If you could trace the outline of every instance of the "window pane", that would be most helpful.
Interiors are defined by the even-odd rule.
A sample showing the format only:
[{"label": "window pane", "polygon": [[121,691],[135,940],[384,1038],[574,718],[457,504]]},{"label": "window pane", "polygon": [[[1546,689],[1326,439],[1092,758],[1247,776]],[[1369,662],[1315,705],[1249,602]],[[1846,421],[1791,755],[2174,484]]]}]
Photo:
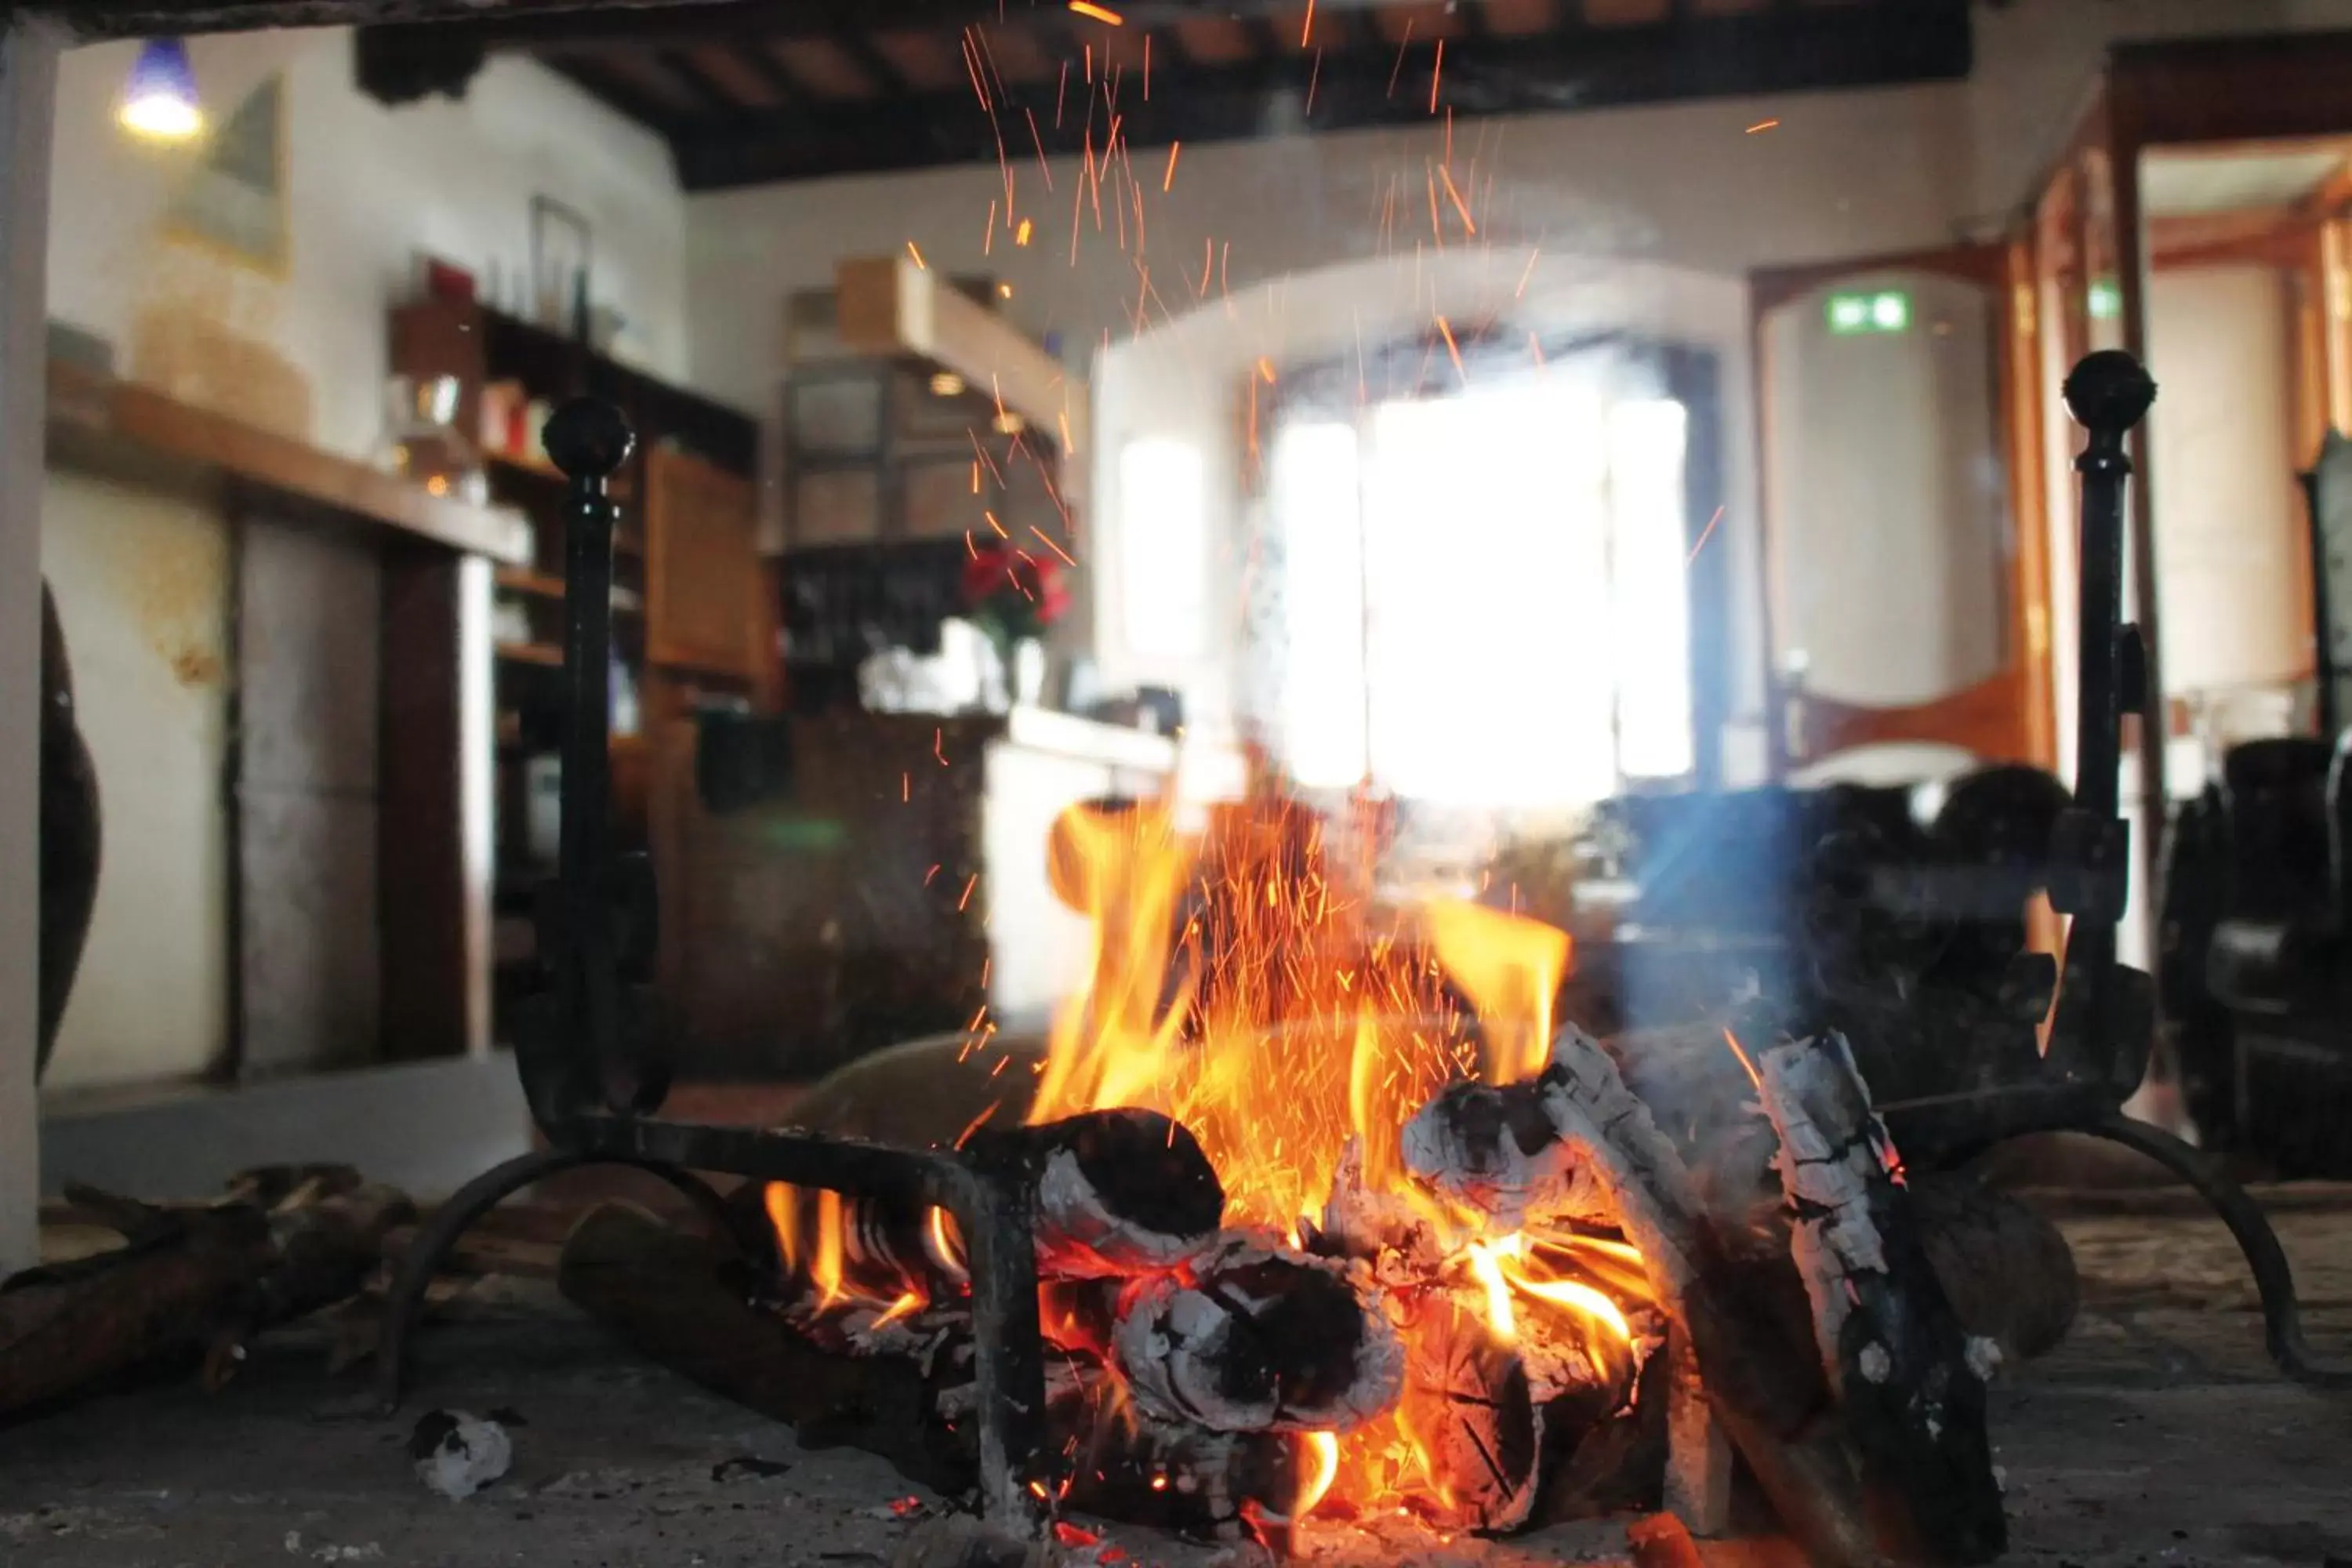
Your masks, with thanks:
[{"label": "window pane", "polygon": [[1180,658],[1195,657],[1202,651],[1205,616],[1205,528],[1202,461],[1199,451],[1184,441],[1153,438],[1130,442],[1120,452],[1119,482],[1123,525],[1117,547],[1121,564],[1123,620],[1129,650],[1139,656]]},{"label": "window pane", "polygon": [[1297,782],[1310,787],[1347,787],[1361,781],[1365,763],[1364,619],[1362,541],[1356,434],[1343,424],[1294,425],[1276,438],[1271,453],[1272,501],[1282,549],[1283,721],[1287,766]]}]

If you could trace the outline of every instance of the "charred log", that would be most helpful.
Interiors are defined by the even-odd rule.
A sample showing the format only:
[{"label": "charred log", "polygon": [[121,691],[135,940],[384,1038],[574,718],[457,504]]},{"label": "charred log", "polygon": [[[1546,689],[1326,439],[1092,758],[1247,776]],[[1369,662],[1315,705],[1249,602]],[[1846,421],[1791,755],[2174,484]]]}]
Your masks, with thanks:
[{"label": "charred log", "polygon": [[583,1216],[564,1246],[558,1283],[563,1295],[634,1350],[721,1396],[793,1426],[805,1446],[849,1445],[880,1455],[910,1479],[948,1494],[971,1488],[977,1473],[976,1445],[937,1415],[936,1390],[921,1362],[910,1355],[883,1354],[856,1358],[825,1350],[755,1303],[754,1283],[743,1268],[706,1239],[680,1231],[634,1205],[610,1202]]},{"label": "charred log", "polygon": [[160,1208],[84,1190],[68,1190],[68,1198],[124,1233],[129,1245],[69,1265],[26,1271],[0,1285],[0,1418],[95,1392],[131,1372],[203,1355],[207,1384],[226,1382],[245,1338],[356,1295],[380,1263],[386,1234],[415,1217],[407,1196],[339,1167],[247,1173],[233,1184],[229,1199],[215,1206]]},{"label": "charred log", "polygon": [[[824,1346],[760,1305],[748,1270],[723,1249],[629,1205],[609,1204],[583,1217],[565,1245],[560,1281],[563,1294],[632,1348],[721,1396],[792,1425],[806,1447],[850,1445],[881,1456],[912,1479],[950,1496],[971,1489],[977,1472],[969,1331],[961,1322],[926,1356],[887,1348],[856,1355]],[[1069,1484],[1062,1505],[1190,1533],[1230,1534],[1248,1498],[1289,1498],[1297,1489],[1295,1439],[1274,1432],[1229,1434],[1156,1422],[1119,1408],[1101,1366],[1075,1359],[1054,1364],[1045,1424]]]},{"label": "charred log", "polygon": [[1748,1292],[1707,1225],[1692,1178],[1674,1144],[1658,1131],[1645,1104],[1627,1090],[1612,1061],[1598,1044],[1569,1026],[1556,1037],[1550,1064],[1538,1080],[1556,1129],[1602,1181],[1626,1237],[1639,1250],[1661,1305],[1689,1337],[1717,1415],[1783,1522],[1814,1563],[1829,1568],[1861,1568],[1877,1558],[1851,1456],[1802,1367],[1807,1358],[1748,1305]]},{"label": "charred log", "polygon": [[1224,1194],[1214,1168],[1191,1131],[1160,1113],[1135,1108],[1090,1111],[1043,1125],[975,1135],[970,1147],[984,1160],[1024,1166],[1036,1179],[1037,1247],[1041,1270],[1052,1277],[1078,1278],[1128,1274],[1171,1268],[1200,1252],[1216,1238],[1223,1217]]},{"label": "charred log", "polygon": [[[1108,1278],[1171,1268],[1213,1244],[1220,1233],[1224,1197],[1214,1169],[1191,1131],[1159,1113],[1134,1108],[1085,1112],[1053,1123],[975,1134],[966,1145],[982,1158],[1025,1171],[1035,1185],[1035,1242],[1040,1275],[1050,1279]],[[889,1296],[908,1289],[940,1300],[961,1290],[968,1277],[953,1224],[919,1203],[844,1198],[821,1189],[750,1184],[732,1202],[762,1205],[779,1240],[779,1295],[787,1300],[811,1292],[813,1260],[828,1249],[843,1276]]]},{"label": "charred log", "polygon": [[1820,1353],[1838,1393],[1879,1538],[1889,1553],[1911,1562],[1990,1562],[2005,1549],[2007,1529],[1986,1426],[1985,1377],[1998,1355],[1990,1341],[1969,1338],[1948,1302],[1914,1225],[1898,1159],[1842,1036],[1777,1045],[1760,1061],[1762,1103],[1782,1142],[1780,1167],[1791,1213],[1793,1255],[1811,1300]]},{"label": "charred log", "polygon": [[1561,1136],[1546,1110],[1543,1087],[1536,1081],[1495,1088],[1476,1081],[1451,1084],[1406,1123],[1400,1142],[1404,1167],[1422,1185],[1485,1215],[1500,1230],[1514,1231],[1534,1225],[1576,1221],[1613,1223],[1615,1217],[1596,1175]]},{"label": "charred log", "polygon": [[1968,1333],[1996,1341],[2005,1359],[2021,1362],[2047,1353],[2063,1342],[2079,1307],[2079,1281],[2071,1249],[2056,1226],[2032,1205],[2011,1195],[1990,1190],[1972,1176],[1953,1172],[1910,1175],[1911,1213],[1922,1245],[1952,1308]]},{"label": "charred log", "polygon": [[1235,1241],[1180,1274],[1157,1275],[1129,1287],[1113,1338],[1113,1355],[1139,1405],[1151,1415],[1222,1430],[1347,1430],[1374,1416],[1393,1400],[1403,1378],[1403,1347],[1379,1307],[1339,1264]]},{"label": "charred log", "polygon": [[1491,1531],[1512,1530],[1527,1522],[1538,1495],[1547,1423],[1521,1357],[1477,1316],[1446,1296],[1431,1299],[1412,1322],[1400,1414],[1446,1481],[1466,1527]]}]

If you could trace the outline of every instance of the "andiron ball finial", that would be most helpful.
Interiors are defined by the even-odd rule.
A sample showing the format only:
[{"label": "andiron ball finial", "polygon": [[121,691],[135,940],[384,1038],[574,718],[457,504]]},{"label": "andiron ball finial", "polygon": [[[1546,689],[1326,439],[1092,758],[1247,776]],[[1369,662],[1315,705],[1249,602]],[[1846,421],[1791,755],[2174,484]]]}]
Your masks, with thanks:
[{"label": "andiron ball finial", "polygon": [[542,432],[542,444],[551,462],[571,479],[604,479],[619,468],[633,450],[635,437],[623,413],[610,404],[594,398],[578,397],[567,401],[551,416]]},{"label": "andiron ball finial", "polygon": [[2095,436],[2119,437],[2145,416],[2157,395],[2156,384],[2136,357],[2121,350],[2100,350],[2081,359],[2063,381],[2063,395],[2073,416]]}]

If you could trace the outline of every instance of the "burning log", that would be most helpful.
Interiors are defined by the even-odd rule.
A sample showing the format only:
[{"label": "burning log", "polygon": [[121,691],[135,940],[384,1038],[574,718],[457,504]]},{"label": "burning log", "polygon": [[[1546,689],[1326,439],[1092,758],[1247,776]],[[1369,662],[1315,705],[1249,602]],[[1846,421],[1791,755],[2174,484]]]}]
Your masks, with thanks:
[{"label": "burning log", "polygon": [[1485,1215],[1497,1230],[1517,1231],[1528,1226],[1574,1222],[1615,1223],[1608,1195],[1590,1164],[1578,1158],[1548,1113],[1542,1095],[1526,1084],[1496,1087],[1468,1080],[1449,1085],[1407,1122],[1401,1135],[1402,1158],[1408,1173],[1424,1187]]},{"label": "burning log", "polygon": [[1105,1409],[1100,1380],[1074,1394],[1048,1400],[1049,1430],[1060,1435],[1066,1489],[1059,1500],[1065,1508],[1186,1533],[1234,1539],[1245,1531],[1251,1511],[1269,1499],[1286,1502],[1299,1491],[1298,1438],[1274,1432],[1221,1432],[1150,1419],[1132,1410]]},{"label": "burning log", "polygon": [[1986,1427],[1985,1380],[1998,1356],[1991,1341],[1969,1337],[1948,1302],[1911,1220],[1900,1164],[1843,1037],[1833,1033],[1773,1047],[1759,1062],[1763,1105],[1782,1143],[1778,1163],[1792,1216],[1792,1253],[1811,1300],[1819,1350],[1841,1404],[1879,1534],[1889,1549],[1908,1561],[1989,1562],[2006,1549],[2005,1521]]},{"label": "burning log", "polygon": [[1399,1414],[1402,1426],[1419,1439],[1435,1474],[1443,1477],[1465,1527],[1492,1531],[1512,1530],[1527,1522],[1538,1495],[1546,1431],[1546,1408],[1538,1403],[1525,1361],[1480,1315],[1444,1295],[1432,1298],[1408,1325],[1406,1371]]},{"label": "burning log", "polygon": [[[638,1352],[725,1398],[793,1425],[805,1447],[850,1444],[883,1457],[910,1479],[948,1495],[967,1490],[976,1473],[969,1324],[955,1321],[927,1355],[884,1346],[856,1354],[826,1347],[759,1304],[749,1274],[727,1251],[632,1205],[614,1202],[583,1216],[564,1246],[559,1285],[564,1296]],[[1248,1499],[1292,1497],[1297,1489],[1296,1438],[1275,1433],[1228,1434],[1161,1424],[1118,1408],[1102,1367],[1076,1359],[1053,1365],[1045,1426],[1068,1481],[1058,1500],[1066,1506],[1199,1534],[1237,1531]]]},{"label": "burning log", "polygon": [[155,1207],[86,1189],[68,1189],[68,1200],[125,1234],[127,1246],[70,1264],[26,1271],[0,1285],[0,1417],[84,1394],[139,1368],[203,1354],[207,1385],[226,1381],[244,1339],[357,1294],[380,1263],[386,1234],[416,1217],[407,1196],[337,1167],[264,1170],[240,1176],[224,1202],[205,1207]]},{"label": "burning log", "polygon": [[1693,1180],[1673,1143],[1657,1129],[1645,1104],[1629,1091],[1602,1047],[1570,1026],[1556,1036],[1550,1064],[1534,1084],[1560,1138],[1594,1171],[1610,1196],[1620,1226],[1639,1252],[1662,1307],[1691,1341],[1711,1405],[1786,1528],[1821,1568],[1863,1568],[1877,1560],[1851,1457],[1820,1397],[1818,1375],[1805,1372],[1806,1357],[1748,1305],[1747,1281],[1728,1267],[1705,1217]]},{"label": "burning log", "polygon": [[[1036,1191],[1034,1235],[1040,1273],[1051,1280],[1109,1278],[1171,1268],[1210,1247],[1219,1236],[1225,1199],[1214,1169],[1191,1131],[1155,1111],[1124,1109],[1086,1112],[1045,1125],[973,1133],[965,1145],[982,1157],[1026,1170]],[[889,1300],[936,1300],[963,1287],[967,1278],[961,1240],[945,1214],[917,1204],[848,1199],[821,1189],[753,1184],[740,1191],[733,1202],[762,1204],[778,1239],[784,1296],[813,1293],[825,1305],[848,1283]]]},{"label": "burning log", "polygon": [[1125,1109],[1086,1112],[1043,1125],[975,1135],[968,1146],[991,1162],[1023,1163],[1036,1181],[1036,1238],[1040,1270],[1053,1278],[1093,1278],[1169,1269],[1202,1251],[1217,1236],[1223,1218],[1224,1194],[1215,1169],[1190,1131],[1154,1110]]},{"label": "burning log", "polygon": [[1404,1353],[1393,1327],[1340,1263],[1272,1250],[1238,1237],[1181,1273],[1155,1275],[1129,1286],[1112,1339],[1113,1358],[1142,1408],[1163,1420],[1187,1421],[1219,1431],[1347,1430],[1376,1415],[1394,1400],[1402,1383]]}]

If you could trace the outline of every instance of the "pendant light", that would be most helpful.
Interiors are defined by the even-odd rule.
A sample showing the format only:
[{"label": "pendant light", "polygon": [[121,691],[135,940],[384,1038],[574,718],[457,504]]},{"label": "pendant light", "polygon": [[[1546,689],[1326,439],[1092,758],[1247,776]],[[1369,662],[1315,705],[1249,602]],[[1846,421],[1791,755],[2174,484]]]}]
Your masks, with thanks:
[{"label": "pendant light", "polygon": [[184,41],[175,36],[149,40],[142,46],[116,112],[117,122],[134,136],[158,142],[185,142],[201,134],[205,125],[192,66]]}]

